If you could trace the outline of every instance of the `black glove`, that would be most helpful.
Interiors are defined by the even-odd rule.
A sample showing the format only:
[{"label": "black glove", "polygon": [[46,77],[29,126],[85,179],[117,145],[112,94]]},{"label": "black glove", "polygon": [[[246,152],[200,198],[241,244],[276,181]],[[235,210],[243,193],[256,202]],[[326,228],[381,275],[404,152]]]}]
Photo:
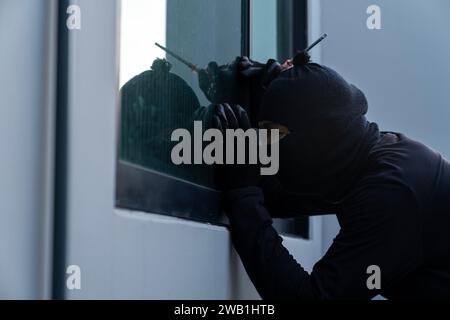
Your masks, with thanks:
[{"label": "black glove", "polygon": [[238,66],[239,74],[246,79],[250,80],[263,89],[266,90],[272,81],[277,78],[282,71],[282,67],[276,60],[272,59],[268,60],[266,64],[264,64],[251,60],[247,57],[238,57],[235,62]]},{"label": "black glove", "polygon": [[[257,186],[261,177],[260,174],[260,164],[249,164],[249,146],[246,142],[246,164],[236,164],[236,158],[237,150],[236,145],[234,150],[235,160],[234,164],[226,164],[217,166],[217,171],[219,186],[222,191],[227,191],[252,186]],[[221,104],[215,106],[215,112],[213,118],[213,126],[222,131],[224,138],[224,157],[226,160],[226,152],[225,148],[226,144],[226,136],[225,131],[228,129],[243,129],[244,131],[251,130],[256,130],[251,128],[251,124],[246,111],[238,105]]]},{"label": "black glove", "polygon": [[233,104],[237,102],[238,90],[238,65],[234,63],[222,66],[218,66],[217,62],[210,62],[206,69],[199,70],[199,86],[209,101],[214,104],[229,103]]},{"label": "black glove", "polygon": [[280,64],[272,59],[265,64],[253,61],[246,57],[238,57],[233,63],[219,67],[216,62],[211,62],[206,69],[199,72],[199,84],[209,101],[215,104],[228,103],[232,105],[237,104],[242,105],[249,114],[252,125],[256,127],[256,119],[262,98],[267,88],[274,79],[282,72],[282,68]]}]

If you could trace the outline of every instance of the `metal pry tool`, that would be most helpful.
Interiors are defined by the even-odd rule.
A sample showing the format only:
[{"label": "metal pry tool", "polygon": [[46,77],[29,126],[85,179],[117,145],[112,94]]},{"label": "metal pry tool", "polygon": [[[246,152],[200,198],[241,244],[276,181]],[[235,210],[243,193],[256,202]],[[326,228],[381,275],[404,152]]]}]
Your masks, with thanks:
[{"label": "metal pry tool", "polygon": [[327,38],[328,36],[325,32],[321,37],[312,44],[306,49],[305,48],[305,52],[309,52],[310,51],[321,42]]},{"label": "metal pry tool", "polygon": [[326,39],[328,35],[327,34],[323,34],[322,36],[307,48],[305,50],[297,52],[297,53],[292,60],[292,64],[295,66],[302,66],[306,65],[311,62],[311,57],[309,53],[309,51],[310,51],[325,39]]}]

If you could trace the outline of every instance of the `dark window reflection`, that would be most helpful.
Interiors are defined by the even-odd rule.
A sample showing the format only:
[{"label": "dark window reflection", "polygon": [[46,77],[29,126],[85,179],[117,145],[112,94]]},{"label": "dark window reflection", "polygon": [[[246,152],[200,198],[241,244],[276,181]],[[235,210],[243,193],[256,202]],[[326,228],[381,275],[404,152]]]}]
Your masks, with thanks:
[{"label": "dark window reflection", "polygon": [[185,128],[192,131],[194,120],[201,120],[206,128],[210,127],[210,108],[201,106],[198,98],[195,93],[185,80],[170,71],[171,64],[167,61],[158,59],[154,62],[151,70],[146,71],[131,80],[123,86],[122,91],[121,139],[120,158],[128,162],[207,186],[214,186],[214,176],[212,167],[193,165],[188,167],[176,166],[171,162],[171,152],[176,142],[171,142],[171,136],[173,131],[180,128]]},{"label": "dark window reflection", "polygon": [[[212,106],[199,87],[197,74],[189,68],[161,50],[161,56],[168,60],[158,59],[154,61],[152,67],[131,79],[121,88],[121,130],[120,159],[141,166],[209,187],[215,187],[214,167],[202,165],[178,166],[173,165],[170,157],[172,149],[176,143],[171,142],[171,133],[178,128],[192,129],[194,121],[199,120],[203,121],[204,130],[210,128]],[[166,44],[162,44],[185,59],[205,68],[211,60],[221,64],[227,64],[241,54],[241,0],[167,0]],[[152,30],[142,33],[143,41]]]}]

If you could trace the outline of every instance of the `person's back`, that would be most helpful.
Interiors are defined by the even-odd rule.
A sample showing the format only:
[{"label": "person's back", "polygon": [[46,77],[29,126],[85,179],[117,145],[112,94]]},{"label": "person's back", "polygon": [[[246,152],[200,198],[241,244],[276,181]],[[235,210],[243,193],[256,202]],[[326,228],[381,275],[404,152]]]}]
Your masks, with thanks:
[{"label": "person's back", "polygon": [[[390,192],[391,188],[401,188],[410,194],[410,203],[405,204],[404,210],[399,209],[395,212],[399,224],[398,235],[399,239],[410,236],[414,238],[409,244],[405,238],[406,246],[403,251],[398,253],[398,259],[412,247],[416,265],[406,274],[398,279],[397,283],[384,293],[387,298],[413,298],[450,297],[450,164],[438,153],[419,142],[413,140],[400,133],[382,133],[380,140],[371,150],[366,171],[358,185],[381,184],[386,193]],[[417,230],[417,234],[407,234],[406,230]],[[386,203],[387,207],[394,204]]]}]

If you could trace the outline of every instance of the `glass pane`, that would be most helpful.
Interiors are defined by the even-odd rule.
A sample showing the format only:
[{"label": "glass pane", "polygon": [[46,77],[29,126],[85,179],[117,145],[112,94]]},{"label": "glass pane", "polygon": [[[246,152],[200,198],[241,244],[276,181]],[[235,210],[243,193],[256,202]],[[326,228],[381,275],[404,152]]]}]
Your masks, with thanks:
[{"label": "glass pane", "polygon": [[259,0],[252,1],[251,10],[251,38],[250,45],[251,56],[254,60],[261,61],[266,61],[271,58],[283,62],[291,58],[297,51],[305,49],[307,45],[307,9],[306,0]]},{"label": "glass pane", "polygon": [[202,165],[176,166],[171,162],[171,151],[178,142],[171,142],[171,136],[174,130],[182,128],[192,130],[194,120],[203,121],[203,130],[209,129],[212,109],[211,104],[199,88],[198,73],[154,44],[159,43],[192,64],[204,69],[212,60],[221,65],[232,62],[241,52],[241,0],[151,0],[127,0],[122,2],[121,33],[121,126],[120,159],[124,161],[208,187],[214,187],[214,168]]},{"label": "glass pane", "polygon": [[276,0],[258,0],[252,2],[251,9],[251,49],[251,59],[262,62],[270,59],[277,58],[278,50],[277,42],[278,28],[277,19],[278,21],[277,9],[278,5]]}]

